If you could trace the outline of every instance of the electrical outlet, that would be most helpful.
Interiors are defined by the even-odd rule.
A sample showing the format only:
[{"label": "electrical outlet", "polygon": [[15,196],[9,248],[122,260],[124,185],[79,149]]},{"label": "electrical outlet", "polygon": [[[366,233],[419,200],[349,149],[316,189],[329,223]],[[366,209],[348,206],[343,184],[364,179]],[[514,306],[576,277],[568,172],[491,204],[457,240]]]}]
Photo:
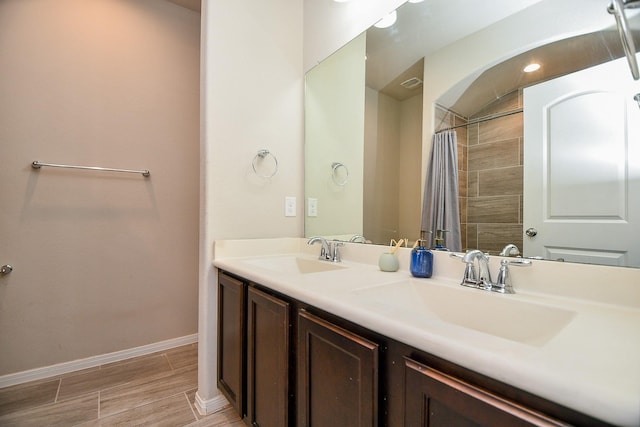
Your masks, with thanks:
[{"label": "electrical outlet", "polygon": [[317,217],[318,215],[318,199],[316,198],[308,198],[307,216],[310,217]]},{"label": "electrical outlet", "polygon": [[288,217],[295,217],[296,215],[296,197],[294,196],[286,196],[285,199],[285,216]]}]

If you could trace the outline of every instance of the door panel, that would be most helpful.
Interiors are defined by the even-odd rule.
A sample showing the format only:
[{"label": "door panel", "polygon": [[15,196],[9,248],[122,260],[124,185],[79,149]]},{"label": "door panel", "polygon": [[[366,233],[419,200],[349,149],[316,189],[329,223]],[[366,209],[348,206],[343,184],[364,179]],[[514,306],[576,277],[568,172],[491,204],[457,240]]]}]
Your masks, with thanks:
[{"label": "door panel", "polygon": [[245,320],[246,284],[225,274],[221,273],[219,277],[218,292],[218,364],[217,381],[218,387],[240,415],[244,415],[244,408],[245,354],[244,338]]},{"label": "door panel", "polygon": [[298,364],[297,368],[298,378],[297,409],[298,426],[329,427],[338,426],[371,427],[378,425],[378,345],[304,311],[300,311],[298,318]]},{"label": "door panel", "polygon": [[640,235],[640,110],[632,96],[640,90],[640,84],[631,80],[625,60],[617,60],[524,89],[524,146],[525,154],[524,191],[524,229],[533,228],[538,232],[534,237],[524,236],[524,255],[609,265],[640,266],[640,244],[635,237]]}]

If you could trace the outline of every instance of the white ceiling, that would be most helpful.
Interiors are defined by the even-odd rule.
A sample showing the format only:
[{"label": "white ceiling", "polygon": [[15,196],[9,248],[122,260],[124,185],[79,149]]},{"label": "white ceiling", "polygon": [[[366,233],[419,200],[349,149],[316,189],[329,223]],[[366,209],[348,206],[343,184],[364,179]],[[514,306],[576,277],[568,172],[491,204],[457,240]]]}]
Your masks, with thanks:
[{"label": "white ceiling", "polygon": [[[415,4],[406,3],[398,9],[397,23],[386,29],[371,28],[367,32],[367,67],[366,74],[368,86],[401,100],[414,94],[399,86],[400,82],[411,77],[422,77],[422,62],[417,61],[451,45],[499,22],[519,12],[527,13],[526,9],[537,3],[547,3],[542,8],[558,5],[551,0],[493,0],[489,2],[480,2],[476,0],[430,0]],[[602,19],[608,27],[597,27],[609,31],[597,31],[593,28],[592,33],[573,37],[568,32],[567,39],[529,50],[484,71],[480,70],[452,88],[438,100],[440,104],[466,117],[471,116],[496,99],[515,90],[623,56],[620,40],[615,29],[615,21],[606,11],[606,0],[589,0],[596,10],[602,9]],[[636,46],[640,46],[640,13],[627,11],[628,21],[635,34]],[[542,70],[529,74],[521,72],[525,65],[534,60],[543,64]]]},{"label": "white ceiling", "polygon": [[430,0],[419,3],[406,3],[398,9],[397,24],[385,29],[370,28],[367,32],[367,85],[375,89],[380,90],[401,73],[422,58],[454,42],[491,25],[542,0],[493,0],[489,1],[467,0]]}]

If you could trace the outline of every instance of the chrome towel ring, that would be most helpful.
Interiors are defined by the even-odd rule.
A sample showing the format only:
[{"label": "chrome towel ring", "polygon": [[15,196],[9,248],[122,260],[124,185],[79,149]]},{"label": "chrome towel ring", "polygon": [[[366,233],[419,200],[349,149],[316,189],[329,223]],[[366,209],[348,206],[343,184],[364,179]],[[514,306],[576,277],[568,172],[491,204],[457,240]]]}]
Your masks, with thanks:
[{"label": "chrome towel ring", "polygon": [[[259,177],[267,179],[272,178],[278,171],[279,166],[277,158],[267,149],[260,149],[254,157],[252,161],[252,168],[254,173]],[[272,172],[268,174],[262,174],[258,172],[258,168],[257,163],[262,163],[266,157],[271,156],[274,164]]]},{"label": "chrome towel ring", "polygon": [[348,168],[341,162],[333,162],[331,165],[332,170],[331,177],[334,183],[339,186],[344,186],[348,183],[349,172]]}]

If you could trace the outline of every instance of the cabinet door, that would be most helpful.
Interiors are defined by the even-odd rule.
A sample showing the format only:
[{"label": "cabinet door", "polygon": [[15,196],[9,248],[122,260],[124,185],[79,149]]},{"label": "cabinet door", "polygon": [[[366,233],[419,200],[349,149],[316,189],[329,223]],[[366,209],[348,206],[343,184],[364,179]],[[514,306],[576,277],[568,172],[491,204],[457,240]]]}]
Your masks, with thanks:
[{"label": "cabinet door", "polygon": [[289,405],[289,304],[281,300],[249,286],[247,301],[248,313],[247,338],[247,415],[250,425],[264,427],[284,427],[288,426]]},{"label": "cabinet door", "polygon": [[218,283],[218,362],[217,383],[219,388],[240,415],[244,415],[243,400],[245,351],[244,347],[245,315],[245,294],[246,284],[220,272]]},{"label": "cabinet door", "polygon": [[346,426],[355,427],[378,426],[378,345],[302,310],[298,313],[297,366],[297,389],[298,427],[325,427]]},{"label": "cabinet door", "polygon": [[557,421],[467,383],[409,359],[405,359],[405,427],[429,426],[434,427],[442,426],[446,427],[507,426],[512,427],[525,426],[558,426],[567,425]]}]

